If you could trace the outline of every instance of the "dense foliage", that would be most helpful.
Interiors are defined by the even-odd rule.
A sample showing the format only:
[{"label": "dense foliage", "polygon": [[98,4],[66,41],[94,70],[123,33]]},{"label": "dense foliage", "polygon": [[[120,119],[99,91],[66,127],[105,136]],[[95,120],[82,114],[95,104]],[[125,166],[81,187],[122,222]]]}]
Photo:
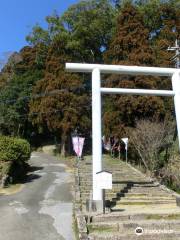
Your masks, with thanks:
[{"label": "dense foliage", "polygon": [[31,151],[30,149],[30,145],[26,140],[17,138],[10,137],[4,136],[0,136],[0,161],[4,161],[25,162],[29,160]]},{"label": "dense foliage", "polygon": [[5,136],[0,136],[0,179],[2,179],[2,187],[6,184],[10,177],[12,178],[12,182],[24,176],[26,168],[27,168],[27,161],[29,160],[31,152],[30,144],[25,140],[23,139]]},{"label": "dense foliage", "polygon": [[[75,130],[90,137],[91,133],[91,87],[90,76],[85,74],[70,74],[65,71],[65,62],[103,63],[114,64],[173,67],[175,63],[170,60],[174,53],[167,51],[167,47],[174,45],[175,39],[179,39],[180,23],[179,19],[180,11],[178,0],[164,1],[159,0],[133,1],[127,0],[123,1],[107,0],[88,0],[72,5],[64,14],[59,15],[55,12],[45,18],[49,28],[45,29],[36,24],[27,38],[29,45],[25,47],[18,53],[12,55],[0,74],[0,130],[2,134],[25,137],[33,143],[32,136],[37,140],[39,135],[43,134],[44,138],[49,138],[51,133],[61,144],[61,151],[65,153],[65,145],[69,146],[70,138]],[[162,121],[173,118],[173,104],[172,99],[166,99],[158,97],[109,96],[103,98],[103,132],[107,135],[117,134],[120,138],[129,127],[134,128],[136,121],[147,118],[156,121]],[[112,75],[103,77],[103,86],[112,87],[166,89],[171,89],[171,82],[169,78],[118,76]]]}]

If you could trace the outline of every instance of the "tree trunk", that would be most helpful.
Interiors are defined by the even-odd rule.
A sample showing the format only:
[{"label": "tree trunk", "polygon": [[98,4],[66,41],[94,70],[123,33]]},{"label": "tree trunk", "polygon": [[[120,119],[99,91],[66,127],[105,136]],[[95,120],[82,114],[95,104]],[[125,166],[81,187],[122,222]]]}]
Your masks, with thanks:
[{"label": "tree trunk", "polygon": [[66,157],[66,147],[65,144],[66,146],[65,142],[66,144],[65,138],[62,138],[61,142],[61,146],[60,153],[62,157]]},{"label": "tree trunk", "polygon": [[67,152],[69,156],[70,154],[71,156],[73,147],[72,144],[72,139],[71,134],[68,134],[67,141]]},{"label": "tree trunk", "polygon": [[1,187],[4,188],[7,186],[8,175],[4,175],[1,180]]}]

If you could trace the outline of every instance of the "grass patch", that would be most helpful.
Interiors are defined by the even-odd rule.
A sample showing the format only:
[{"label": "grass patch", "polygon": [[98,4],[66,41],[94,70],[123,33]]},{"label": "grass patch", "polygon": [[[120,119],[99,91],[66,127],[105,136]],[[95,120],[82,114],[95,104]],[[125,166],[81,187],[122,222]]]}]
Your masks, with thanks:
[{"label": "grass patch", "polygon": [[103,155],[103,160],[104,160],[106,165],[109,166],[116,164],[119,164],[123,162],[118,158],[117,157],[115,158],[114,156],[114,158],[109,155],[105,154],[107,155]]},{"label": "grass patch", "polygon": [[91,225],[87,225],[88,232],[89,234],[93,232],[99,232],[97,233],[104,232],[111,232],[116,230],[118,230],[111,226],[105,226]]},{"label": "grass patch", "polygon": [[9,187],[4,188],[0,188],[0,195],[11,195],[19,192],[23,189],[24,185],[22,184],[14,184],[12,185],[7,186]]},{"label": "grass patch", "polygon": [[[152,201],[147,202],[149,201],[141,202],[129,202],[131,201],[127,202],[121,202],[117,205],[128,205],[126,206],[130,205],[129,206],[135,205],[139,205],[137,206],[142,205],[148,205],[146,206],[152,205],[156,205],[156,201],[155,203],[156,200]],[[162,204],[160,202],[157,203]],[[163,200],[162,201],[163,203]],[[167,202],[168,204],[168,201]]]},{"label": "grass patch", "polygon": [[153,215],[149,215],[145,218],[148,220],[158,220],[162,219],[167,220],[173,220],[180,219],[180,214],[176,214],[164,215],[164,216],[156,214],[151,214]]},{"label": "grass patch", "polygon": [[[108,154],[103,154],[102,156],[102,160],[103,166],[107,167],[109,166],[118,165],[125,164],[125,160],[124,162],[121,158],[121,160],[117,157],[113,157]],[[87,163],[88,162],[92,163],[92,155],[86,155],[85,157],[84,155],[84,159]]]},{"label": "grass patch", "polygon": [[148,202],[120,202],[120,205],[142,205],[153,204],[150,202],[151,203]]},{"label": "grass patch", "polygon": [[79,235],[78,232],[79,234],[77,223],[77,221],[74,214],[73,215],[73,230],[75,237],[76,240],[79,240]]}]

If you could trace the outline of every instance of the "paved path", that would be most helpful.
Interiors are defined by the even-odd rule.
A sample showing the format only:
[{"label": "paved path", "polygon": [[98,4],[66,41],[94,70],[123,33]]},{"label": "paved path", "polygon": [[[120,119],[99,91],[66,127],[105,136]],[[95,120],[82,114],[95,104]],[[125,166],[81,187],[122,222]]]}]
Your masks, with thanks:
[{"label": "paved path", "polygon": [[0,196],[0,240],[74,240],[72,226],[72,174],[67,171],[66,172],[67,166],[54,157],[41,153],[33,153],[30,162],[33,171],[29,175],[24,187],[22,191],[10,196]]}]

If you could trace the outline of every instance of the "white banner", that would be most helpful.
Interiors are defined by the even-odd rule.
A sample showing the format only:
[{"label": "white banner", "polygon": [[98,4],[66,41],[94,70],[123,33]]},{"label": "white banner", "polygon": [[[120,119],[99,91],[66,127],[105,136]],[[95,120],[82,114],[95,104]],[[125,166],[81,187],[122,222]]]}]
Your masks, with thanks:
[{"label": "white banner", "polygon": [[85,138],[79,137],[72,137],[73,149],[78,157],[81,157],[82,156],[82,152],[84,144],[84,142]]}]

